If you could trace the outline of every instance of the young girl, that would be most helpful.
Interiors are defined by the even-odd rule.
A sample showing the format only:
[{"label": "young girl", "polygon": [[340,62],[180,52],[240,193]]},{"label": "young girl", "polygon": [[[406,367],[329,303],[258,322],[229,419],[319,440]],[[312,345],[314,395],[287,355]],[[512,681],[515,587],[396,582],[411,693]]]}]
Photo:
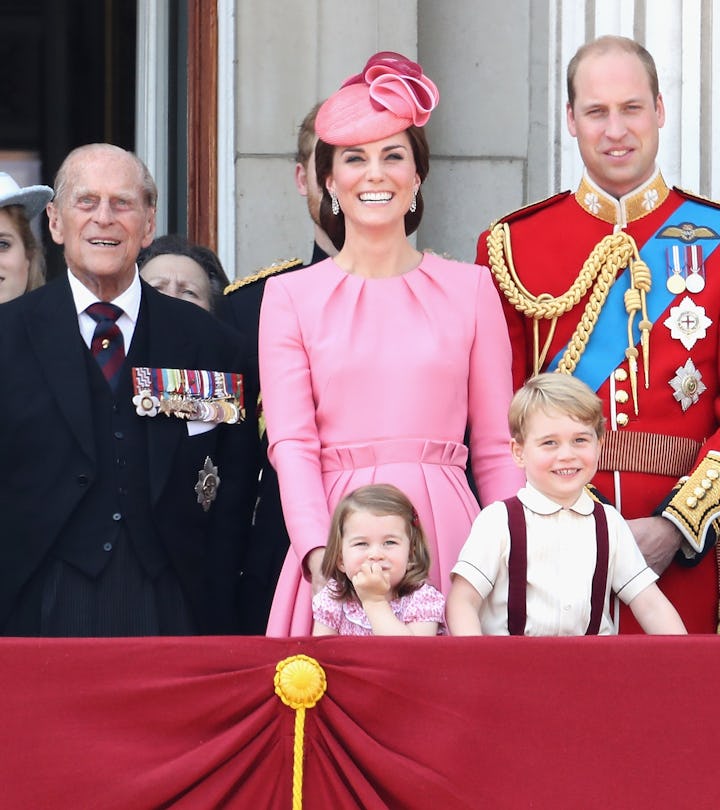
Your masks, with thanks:
[{"label": "young girl", "polygon": [[312,599],[314,624],[313,635],[414,635],[434,636],[443,623],[444,596],[425,581],[430,567],[430,557],[426,539],[414,508],[406,496],[393,485],[377,484],[358,488],[342,499],[335,510],[322,563],[322,572],[328,582]]}]

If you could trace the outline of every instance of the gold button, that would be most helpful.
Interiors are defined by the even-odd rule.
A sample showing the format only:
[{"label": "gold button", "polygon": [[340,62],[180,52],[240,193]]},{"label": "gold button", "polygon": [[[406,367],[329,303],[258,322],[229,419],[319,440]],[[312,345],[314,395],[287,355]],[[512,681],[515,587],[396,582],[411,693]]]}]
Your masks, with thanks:
[{"label": "gold button", "polygon": [[706,473],[707,477],[708,478],[712,480],[716,480],[720,474],[717,469],[713,468],[709,468]]},{"label": "gold button", "polygon": [[627,426],[628,422],[629,422],[629,418],[628,414],[624,413],[619,413],[616,418],[617,424],[621,427]]},{"label": "gold button", "polygon": [[700,500],[705,497],[706,492],[702,487],[698,486],[693,491],[695,496]]},{"label": "gold button", "polygon": [[712,482],[707,478],[703,478],[701,482],[701,485],[704,489],[709,490],[712,486]]},{"label": "gold button", "polygon": [[687,498],[686,503],[686,504],[690,509],[694,509],[697,505],[697,500],[696,498],[691,496]]},{"label": "gold button", "polygon": [[623,390],[618,390],[615,394],[615,399],[617,403],[623,404],[627,403],[629,399],[629,396],[627,392]]},{"label": "gold button", "polygon": [[626,370],[622,368],[615,369],[614,376],[615,380],[621,382],[627,380],[628,375]]}]

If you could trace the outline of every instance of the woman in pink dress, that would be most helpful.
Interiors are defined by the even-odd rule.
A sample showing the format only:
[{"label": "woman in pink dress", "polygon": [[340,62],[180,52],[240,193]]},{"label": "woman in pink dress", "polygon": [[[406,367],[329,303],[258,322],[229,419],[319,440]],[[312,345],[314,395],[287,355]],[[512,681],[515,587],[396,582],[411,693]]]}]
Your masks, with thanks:
[{"label": "woman in pink dress", "polygon": [[398,54],[386,52],[371,57],[362,73],[350,79],[322,105],[317,116],[316,169],[323,196],[320,221],[340,251],[337,256],[300,271],[267,280],[261,312],[259,360],[270,458],[278,473],[282,502],[291,544],[275,593],[267,633],[271,636],[310,635],[312,623],[311,596],[325,585],[320,566],[334,508],[344,495],[362,485],[387,482],[403,490],[414,504],[427,533],[432,560],[429,582],[447,594],[450,574],[480,507],[468,485],[465,470],[468,452],[463,440],[468,428],[472,467],[481,503],[509,497],[523,484],[510,455],[506,414],[511,397],[510,346],[501,306],[487,269],[418,252],[407,238],[419,225],[423,207],[421,185],[428,172],[429,151],[423,128],[438,100],[438,90],[419,65]]}]

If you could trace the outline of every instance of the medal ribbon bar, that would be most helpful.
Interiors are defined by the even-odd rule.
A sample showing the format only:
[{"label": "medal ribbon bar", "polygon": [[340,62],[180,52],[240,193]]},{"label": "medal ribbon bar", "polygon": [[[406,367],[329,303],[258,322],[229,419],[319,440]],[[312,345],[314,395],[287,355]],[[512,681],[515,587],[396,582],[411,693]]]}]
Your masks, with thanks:
[{"label": "medal ribbon bar", "polygon": [[245,418],[243,376],[238,373],[202,370],[138,367],[133,367],[132,374],[134,393],[133,402],[139,415],[155,416],[158,412],[188,420],[212,423],[237,423]]}]

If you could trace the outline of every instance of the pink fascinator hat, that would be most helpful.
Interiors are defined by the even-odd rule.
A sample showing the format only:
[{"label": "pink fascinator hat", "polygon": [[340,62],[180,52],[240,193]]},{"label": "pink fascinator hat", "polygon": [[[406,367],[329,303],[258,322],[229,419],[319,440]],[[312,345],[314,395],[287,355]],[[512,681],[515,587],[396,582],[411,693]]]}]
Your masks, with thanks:
[{"label": "pink fascinator hat", "polygon": [[376,54],[369,59],[362,72],[346,80],[340,89],[326,100],[316,116],[315,129],[320,139],[329,144],[337,146],[349,146],[377,141],[405,130],[414,125],[420,127],[425,125],[439,100],[439,93],[435,84],[424,74],[420,65],[395,52],[385,51]]}]

